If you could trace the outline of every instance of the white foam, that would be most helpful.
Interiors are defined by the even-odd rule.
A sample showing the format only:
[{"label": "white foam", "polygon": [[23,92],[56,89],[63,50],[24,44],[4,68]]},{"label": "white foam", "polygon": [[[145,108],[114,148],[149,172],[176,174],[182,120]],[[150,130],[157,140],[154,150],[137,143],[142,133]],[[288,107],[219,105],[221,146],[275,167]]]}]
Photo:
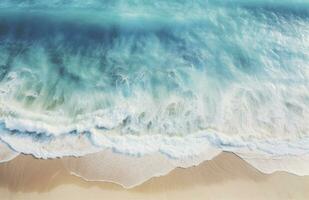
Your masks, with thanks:
[{"label": "white foam", "polygon": [[91,142],[87,139],[87,135],[77,135],[69,134],[60,136],[55,138],[46,136],[43,135],[39,137],[34,136],[34,137],[30,134],[26,134],[18,133],[11,135],[8,131],[2,130],[0,137],[5,143],[9,144],[11,148],[18,152],[25,154],[30,154],[38,158],[48,159],[49,158],[56,158],[66,156],[81,156],[100,151],[104,148],[100,147],[97,147],[91,144]]}]

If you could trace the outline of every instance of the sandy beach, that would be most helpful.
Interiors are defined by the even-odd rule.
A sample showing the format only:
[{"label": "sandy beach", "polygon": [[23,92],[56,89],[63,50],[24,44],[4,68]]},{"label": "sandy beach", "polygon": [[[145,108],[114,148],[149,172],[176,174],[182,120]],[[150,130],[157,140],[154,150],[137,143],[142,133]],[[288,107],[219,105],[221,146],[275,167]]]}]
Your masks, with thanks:
[{"label": "sandy beach", "polygon": [[252,199],[276,199],[280,200],[289,199],[309,199],[309,177],[304,176],[302,177],[283,172],[277,172],[270,175],[263,174],[232,153],[222,153],[211,161],[206,161],[199,166],[186,169],[179,168],[174,170],[166,176],[153,178],[145,183],[132,189],[125,189],[118,185],[112,183],[96,182],[88,182],[69,174],[63,165],[60,159],[52,160],[42,160],[36,159],[31,156],[22,155],[7,163],[0,164],[0,194],[1,200],[8,200],[29,199],[33,200],[40,199],[54,200],[59,199],[116,199],[179,199]]}]

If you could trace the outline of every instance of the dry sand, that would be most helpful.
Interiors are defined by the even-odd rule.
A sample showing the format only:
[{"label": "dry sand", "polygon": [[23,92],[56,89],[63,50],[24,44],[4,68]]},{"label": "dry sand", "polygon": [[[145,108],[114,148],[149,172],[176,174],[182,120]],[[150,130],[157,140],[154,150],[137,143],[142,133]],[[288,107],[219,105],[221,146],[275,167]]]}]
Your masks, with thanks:
[{"label": "dry sand", "polygon": [[7,163],[0,164],[0,200],[13,200],[17,199],[28,200],[71,200],[100,200],[108,199],[111,200],[126,199],[124,200],[152,199],[159,200],[172,199],[183,200],[207,199],[242,200],[242,199],[249,200],[260,199],[262,200],[309,199],[309,177],[301,177],[283,172],[279,172],[269,175],[263,174],[232,153],[222,153],[211,161],[207,161],[196,167],[192,167],[187,169],[175,169],[169,174],[163,177],[153,178],[145,183],[132,189],[124,189],[116,184],[99,182],[87,182],[68,173],[60,160],[39,160],[32,157],[22,155]]}]

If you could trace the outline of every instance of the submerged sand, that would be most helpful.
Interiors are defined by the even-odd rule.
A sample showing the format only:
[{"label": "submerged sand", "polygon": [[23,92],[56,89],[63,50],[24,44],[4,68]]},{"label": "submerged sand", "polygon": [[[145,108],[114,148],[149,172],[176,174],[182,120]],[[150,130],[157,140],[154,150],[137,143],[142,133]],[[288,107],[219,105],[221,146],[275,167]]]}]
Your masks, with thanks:
[{"label": "submerged sand", "polygon": [[133,199],[197,199],[236,199],[234,200],[249,199],[276,199],[280,200],[289,199],[309,199],[309,176],[298,176],[283,172],[277,172],[270,175],[263,174],[232,153],[222,153],[211,161],[206,161],[198,166],[185,169],[177,168],[167,175],[162,177],[153,178],[145,183],[132,189],[125,189],[118,185],[112,183],[96,182],[88,182],[81,179],[68,173],[60,159],[48,160],[42,160],[36,159],[31,156],[21,155],[9,162],[0,164],[0,194],[1,200],[29,199],[33,200],[40,199],[54,200],[63,199],[89,199],[93,200],[100,199],[124,199],[128,200]]}]

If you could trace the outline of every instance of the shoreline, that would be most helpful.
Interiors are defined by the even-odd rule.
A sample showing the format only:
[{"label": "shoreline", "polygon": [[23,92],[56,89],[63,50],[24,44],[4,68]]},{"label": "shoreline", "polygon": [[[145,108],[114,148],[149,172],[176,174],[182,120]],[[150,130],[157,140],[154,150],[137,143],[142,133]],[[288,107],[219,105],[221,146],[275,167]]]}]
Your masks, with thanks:
[{"label": "shoreline", "polygon": [[268,175],[260,172],[233,153],[223,152],[212,160],[204,162],[198,166],[187,168],[178,168],[173,170],[168,174],[164,176],[152,178],[144,183],[131,189],[125,189],[118,185],[112,183],[93,181],[86,181],[78,177],[69,174],[60,159],[46,160],[40,160],[28,155],[21,155],[9,162],[0,164],[0,195],[2,200],[11,199],[46,199],[50,200],[62,198],[71,199],[101,199],[106,197],[114,199],[186,199],[194,197],[194,199],[234,199],[309,199],[309,176],[299,176],[284,172],[278,172]]}]

